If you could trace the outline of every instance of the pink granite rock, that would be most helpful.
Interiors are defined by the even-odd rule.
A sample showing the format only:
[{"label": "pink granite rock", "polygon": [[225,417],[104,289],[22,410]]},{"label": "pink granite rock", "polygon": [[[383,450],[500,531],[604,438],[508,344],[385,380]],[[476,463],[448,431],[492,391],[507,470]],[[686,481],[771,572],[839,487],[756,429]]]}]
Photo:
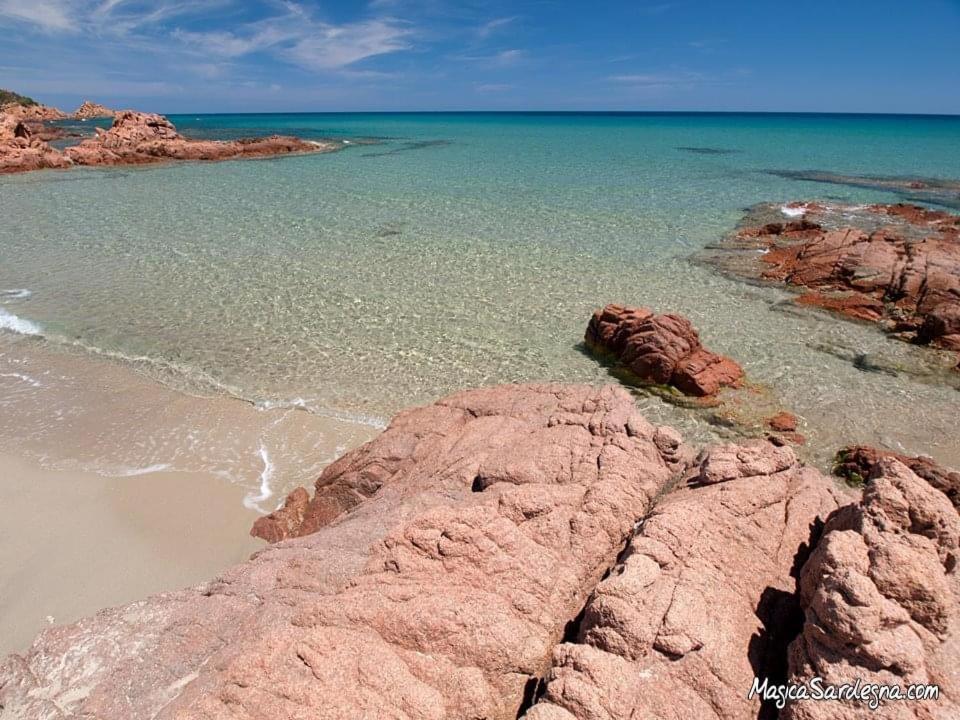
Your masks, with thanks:
[{"label": "pink granite rock", "polygon": [[585,345],[594,352],[611,355],[640,381],[662,385],[671,385],[687,395],[706,397],[715,395],[721,388],[738,385],[743,377],[743,369],[730,358],[706,350],[702,345],[697,332],[686,318],[673,314],[656,315],[648,309],[610,304],[594,313],[589,323],[585,336]]},{"label": "pink granite rock", "polygon": [[802,569],[800,598],[807,617],[801,635],[790,645],[790,680],[800,683],[819,676],[826,684],[869,683],[900,686],[919,683],[939,685],[938,700],[888,702],[876,710],[859,703],[798,701],[787,706],[781,717],[785,720],[825,720],[908,719],[943,720],[960,717],[960,584],[956,565],[960,551],[960,518],[949,499],[894,458],[880,457],[864,489],[862,502],[844,507],[828,520],[822,540]]},{"label": "pink granite rock", "polygon": [[162,115],[125,110],[116,113],[111,128],[106,131],[97,128],[97,136],[66,149],[63,153],[74,163],[80,165],[111,165],[151,163],[167,160],[220,160],[244,157],[262,157],[282,154],[328,152],[339,148],[338,144],[331,142],[321,143],[307,141],[292,137],[275,136],[227,141],[190,140],[180,135],[172,123]]},{"label": "pink granite rock", "polygon": [[32,125],[13,114],[0,113],[0,174],[48,168],[68,167],[70,163],[64,156],[35,135]]},{"label": "pink granite rock", "polygon": [[[4,718],[192,719],[339,720],[346,718],[513,718],[550,661],[552,651],[657,495],[691,459],[675,432],[648,424],[622,388],[548,385],[496,387],[453,395],[430,406],[401,413],[378,439],[348,454],[325,474],[327,482],[363,496],[309,534],[275,544],[208,584],[105,611],[75,624],[43,631],[25,656],[11,656],[0,668],[0,705]],[[307,531],[292,522],[278,529],[277,536]]]},{"label": "pink granite rock", "polygon": [[828,478],[799,464],[792,450],[755,440],[743,446],[722,446],[710,449],[687,486],[673,491],[659,501],[613,572],[597,588],[586,607],[577,638],[556,648],[541,699],[525,715],[526,720],[696,720],[757,718],[762,709],[759,698],[747,699],[754,676],[784,675],[786,646],[800,620],[794,574],[817,536],[818,522],[836,508],[843,497]]}]

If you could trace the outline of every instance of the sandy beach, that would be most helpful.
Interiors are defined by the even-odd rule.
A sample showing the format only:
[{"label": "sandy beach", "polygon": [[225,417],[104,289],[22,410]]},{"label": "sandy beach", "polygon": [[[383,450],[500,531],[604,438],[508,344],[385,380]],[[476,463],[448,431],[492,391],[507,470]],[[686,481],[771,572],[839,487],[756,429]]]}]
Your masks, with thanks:
[{"label": "sandy beach", "polygon": [[290,489],[313,481],[327,463],[376,434],[374,426],[311,414],[295,407],[263,408],[229,397],[205,397],[176,390],[151,376],[110,359],[72,351],[30,338],[5,335],[0,344],[0,388],[4,392],[0,415],[0,655],[25,651],[38,631],[152,594],[191,586],[247,558],[264,544],[248,535],[254,520],[277,506]]},{"label": "sandy beach", "polygon": [[201,473],[155,472],[127,477],[106,477],[86,472],[44,470],[31,461],[4,454],[0,456],[0,504],[3,514],[0,554],[0,655],[24,651],[38,631],[50,626],[71,622],[104,608],[125,603],[162,591],[176,589],[204,581],[226,568],[246,559],[264,543],[248,536],[249,527],[259,514],[243,505],[244,488]]}]

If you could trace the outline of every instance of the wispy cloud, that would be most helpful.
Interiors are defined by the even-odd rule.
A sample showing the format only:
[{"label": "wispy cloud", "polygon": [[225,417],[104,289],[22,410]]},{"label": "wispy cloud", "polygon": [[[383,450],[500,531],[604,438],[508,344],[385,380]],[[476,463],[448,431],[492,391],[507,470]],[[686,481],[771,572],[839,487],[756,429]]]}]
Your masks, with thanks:
[{"label": "wispy cloud", "polygon": [[212,54],[228,58],[234,58],[258,52],[269,51],[279,58],[311,70],[333,70],[345,67],[371,57],[410,49],[412,30],[408,25],[389,18],[375,19],[339,25],[316,21],[299,6],[288,4],[285,14],[245,25],[232,31],[197,32],[177,30],[172,35],[187,46],[201,49],[204,54]]},{"label": "wispy cloud", "polygon": [[506,49],[491,54],[483,55],[462,55],[454,56],[454,59],[466,62],[477,63],[484,67],[497,68],[509,67],[518,63],[527,58],[527,51],[520,49]]},{"label": "wispy cloud", "polygon": [[367,58],[410,49],[410,29],[389,20],[371,20],[352,24],[336,26],[328,25],[318,25],[309,33],[298,39],[285,54],[293,61],[305,67],[324,70],[348,66]]},{"label": "wispy cloud", "polygon": [[501,29],[515,22],[519,18],[516,16],[510,16],[493,19],[481,25],[477,30],[477,34],[481,39],[485,39]]},{"label": "wispy cloud", "polygon": [[689,71],[672,71],[668,72],[660,72],[616,75],[609,77],[612,81],[636,87],[677,87],[697,85],[705,80],[704,76],[700,73]]},{"label": "wispy cloud", "polygon": [[409,24],[390,17],[365,19],[349,23],[337,24],[317,20],[305,6],[286,0],[268,4],[269,15],[255,21],[226,23],[215,30],[180,28],[181,20],[233,3],[229,0],[167,0],[145,3],[140,0],[28,0],[0,0],[0,20],[24,24],[46,32],[85,33],[91,37],[107,37],[132,43],[148,44],[155,49],[204,57],[193,65],[204,68],[203,74],[211,78],[223,71],[215,59],[234,59],[260,52],[270,53],[276,59],[312,70],[337,70],[371,57],[411,49],[413,30]]},{"label": "wispy cloud", "polygon": [[475,91],[479,93],[492,93],[505,92],[513,89],[516,87],[512,84],[494,83],[481,83],[475,85]]},{"label": "wispy cloud", "polygon": [[75,28],[68,4],[59,0],[0,0],[0,17],[36,26],[45,31],[68,31]]}]

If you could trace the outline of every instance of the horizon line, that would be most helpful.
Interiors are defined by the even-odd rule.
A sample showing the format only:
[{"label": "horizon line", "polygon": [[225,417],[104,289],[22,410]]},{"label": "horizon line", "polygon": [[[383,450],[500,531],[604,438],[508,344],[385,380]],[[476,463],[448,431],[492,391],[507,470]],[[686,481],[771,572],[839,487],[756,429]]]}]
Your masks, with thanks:
[{"label": "horizon line", "polygon": [[488,110],[466,109],[445,109],[443,110],[280,110],[258,111],[181,111],[162,113],[169,115],[282,115],[315,114],[457,114],[500,115],[518,114],[551,115],[756,115],[858,116],[955,118],[960,118],[960,113],[902,112],[838,111],[734,110],[565,110],[561,109],[539,110]]}]

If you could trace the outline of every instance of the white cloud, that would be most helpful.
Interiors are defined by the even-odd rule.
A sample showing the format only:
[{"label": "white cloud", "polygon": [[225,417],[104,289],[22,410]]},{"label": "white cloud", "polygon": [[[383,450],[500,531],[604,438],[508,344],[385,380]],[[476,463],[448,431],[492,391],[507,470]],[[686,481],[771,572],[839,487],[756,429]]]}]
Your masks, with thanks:
[{"label": "white cloud", "polygon": [[60,0],[0,0],[0,17],[6,18],[34,25],[45,31],[63,31],[75,29],[75,25],[70,13],[68,5]]},{"label": "white cloud", "polygon": [[409,37],[412,31],[389,20],[371,20],[362,22],[337,26],[321,24],[315,24],[308,33],[298,39],[285,54],[291,60],[308,68],[326,70],[344,67],[367,58],[409,49]]},{"label": "white cloud", "polygon": [[[154,52],[181,53],[194,58],[194,67],[221,59],[232,59],[259,52],[268,52],[278,59],[312,70],[336,70],[375,56],[410,49],[413,31],[410,25],[389,17],[373,18],[345,24],[333,24],[316,20],[305,7],[287,0],[270,3],[274,13],[261,20],[224,26],[216,30],[199,31],[182,28],[171,30],[171,21],[203,14],[212,15],[211,10],[228,5],[240,9],[235,0],[161,0],[153,2],[138,0],[0,0],[0,25],[5,20],[28,24],[46,32],[75,31],[96,39],[111,38],[132,47],[150,48]],[[211,75],[212,64],[199,73]]]}]

